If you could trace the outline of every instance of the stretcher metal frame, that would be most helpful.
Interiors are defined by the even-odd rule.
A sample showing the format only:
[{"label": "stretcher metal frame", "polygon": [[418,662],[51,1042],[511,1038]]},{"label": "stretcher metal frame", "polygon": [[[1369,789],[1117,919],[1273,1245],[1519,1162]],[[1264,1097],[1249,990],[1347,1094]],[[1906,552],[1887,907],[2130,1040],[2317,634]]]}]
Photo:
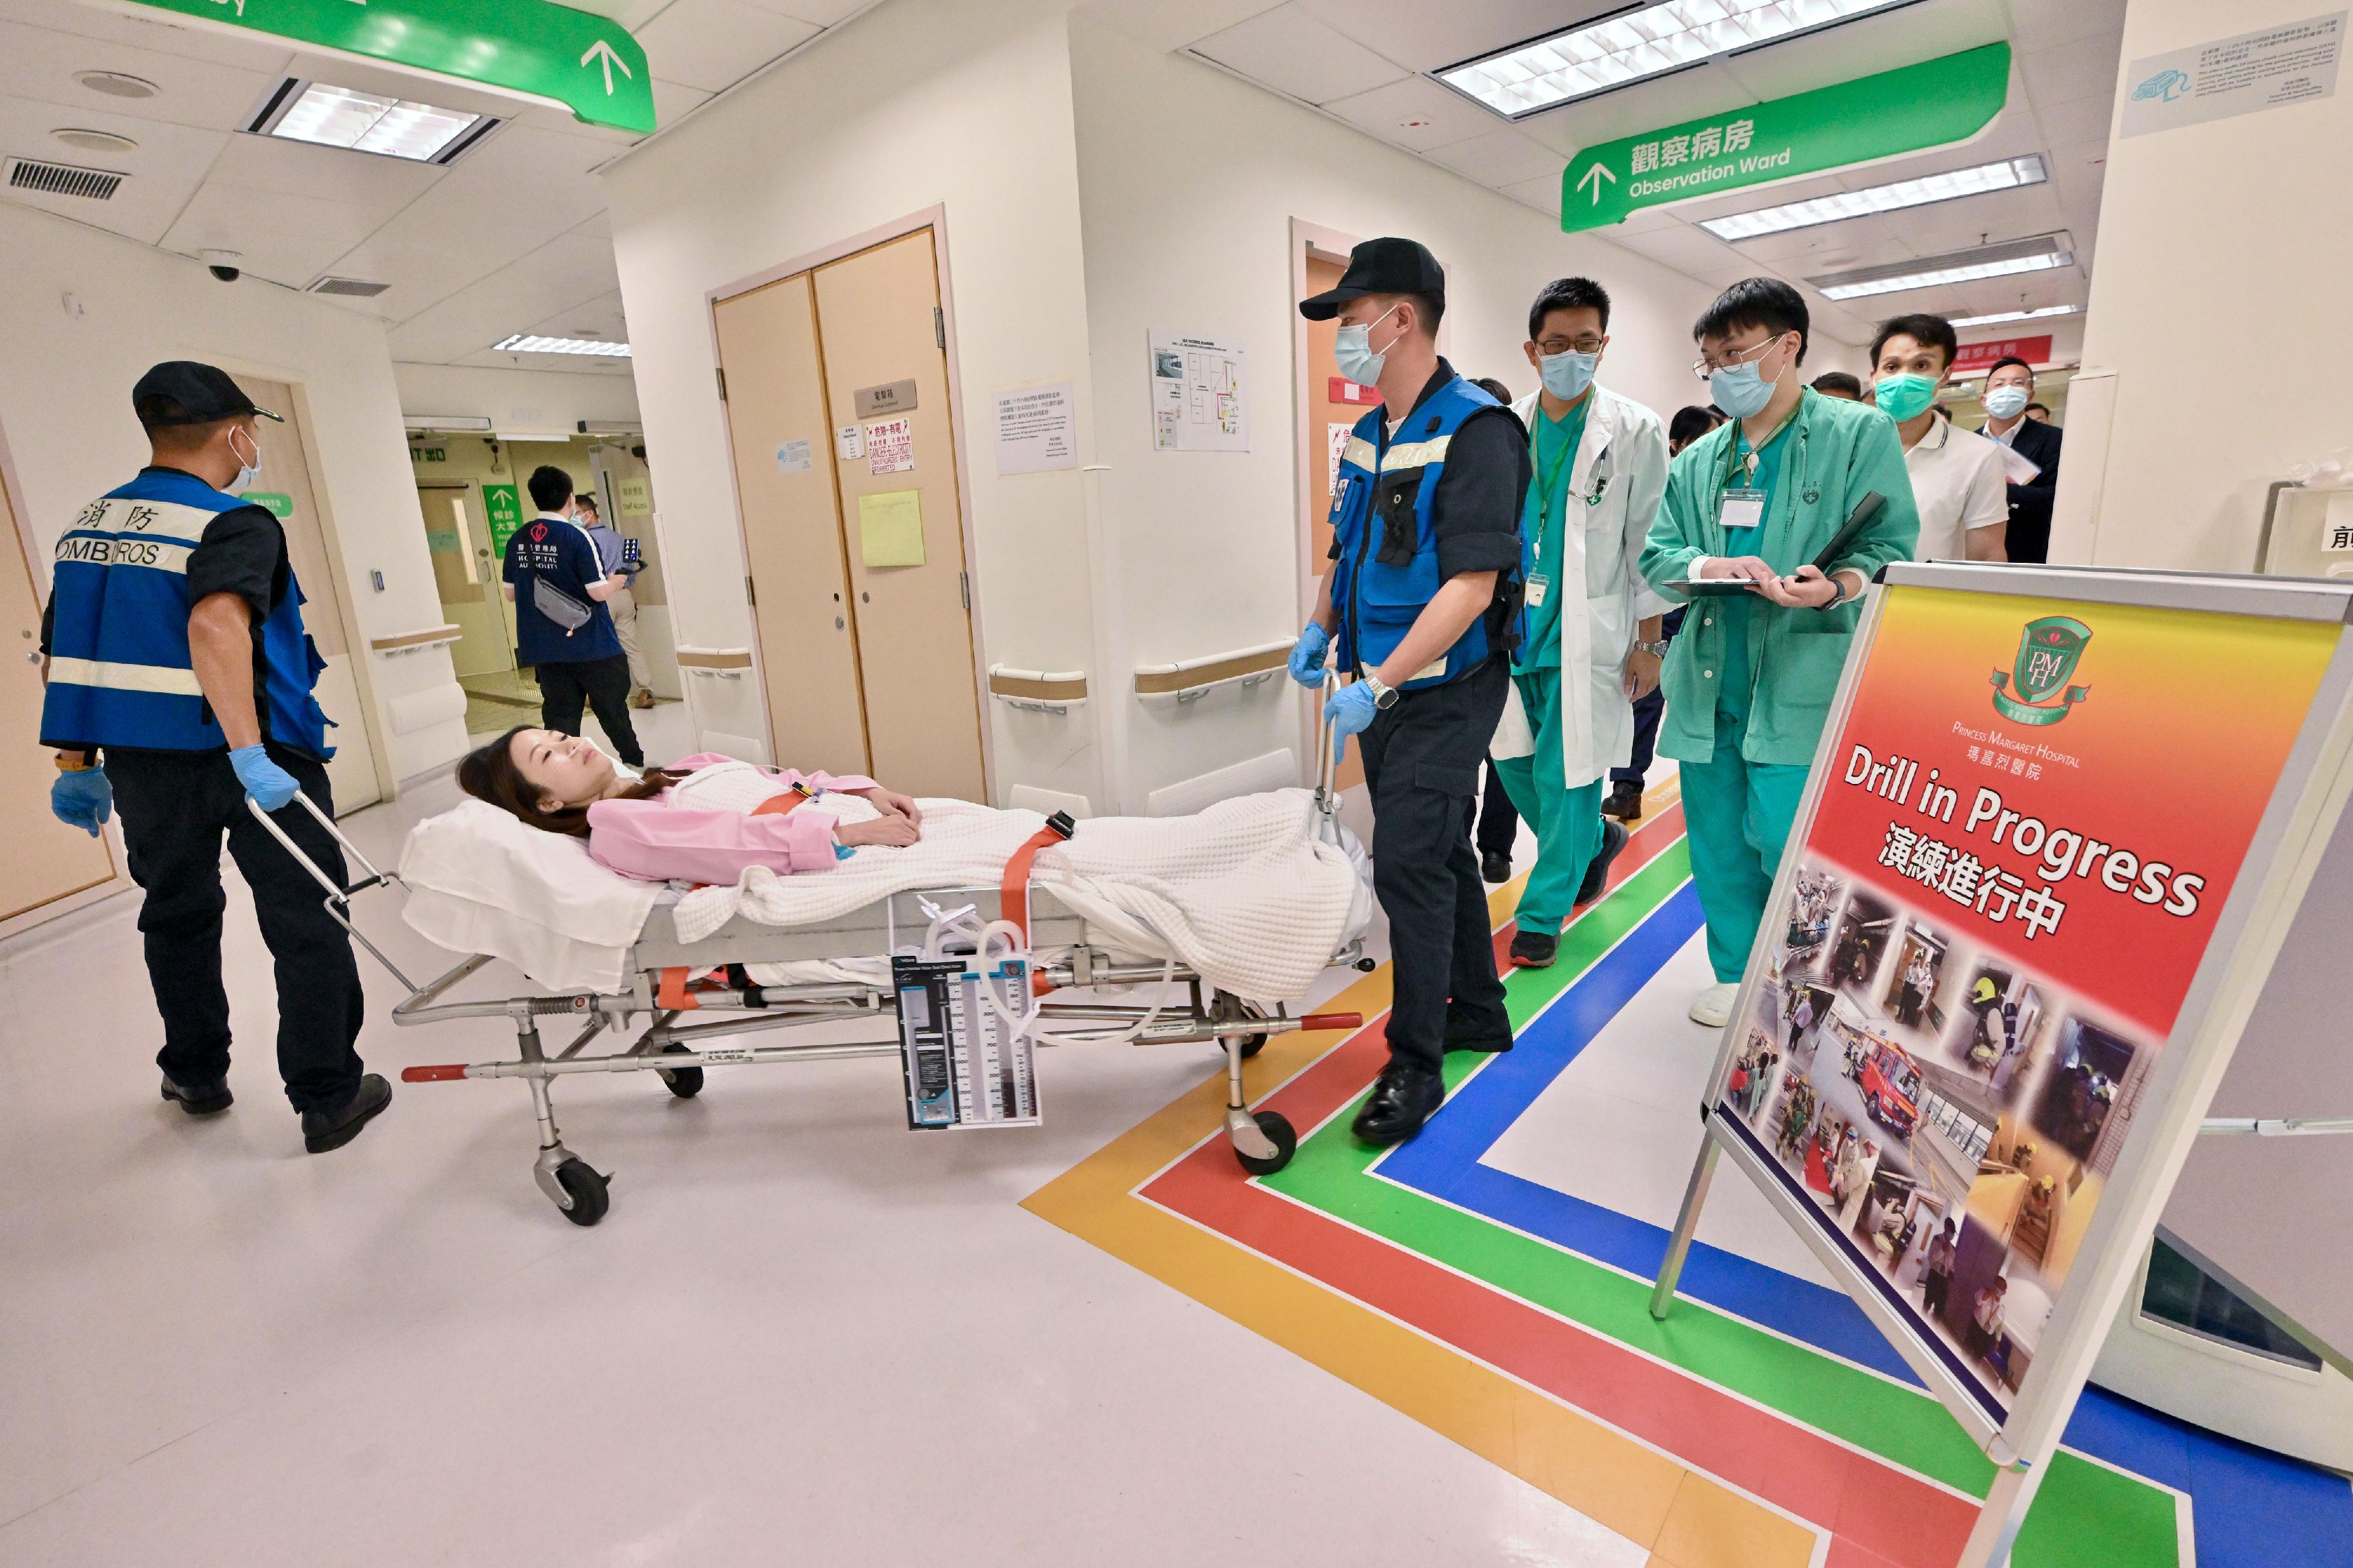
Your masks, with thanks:
[{"label": "stretcher metal frame", "polygon": [[[734,918],[708,938],[689,944],[676,935],[673,902],[657,905],[628,956],[629,988],[613,994],[589,992],[447,1000],[447,994],[492,961],[477,953],[421,984],[407,974],[351,920],[351,899],[374,888],[407,885],[398,874],[378,868],[305,794],[299,801],[365,873],[348,886],[331,877],[254,801],[248,809],[325,890],[324,910],[409,993],[391,1012],[395,1024],[410,1027],[454,1019],[506,1016],[516,1029],[518,1058],[505,1061],[406,1067],[400,1078],[409,1083],[514,1078],[529,1084],[539,1137],[534,1181],[573,1224],[594,1226],[609,1209],[609,1180],[564,1143],[552,1106],[552,1080],[571,1074],[656,1071],[674,1096],[690,1099],[702,1090],[705,1068],[901,1054],[895,987],[886,979],[772,984],[754,983],[742,966],[909,952],[931,923],[923,903],[952,910],[972,906],[983,921],[998,919],[1004,894],[1000,887],[909,889],[829,921],[786,928]],[[1279,1005],[1271,1011],[1211,985],[1183,963],[1121,963],[1094,941],[1086,918],[1041,888],[1027,894],[1040,1023],[1063,1026],[1034,1036],[1039,1046],[1122,1037],[1139,1046],[1214,1041],[1226,1056],[1228,1092],[1225,1129],[1238,1163],[1253,1174],[1282,1170],[1296,1152],[1296,1131],[1280,1112],[1252,1110],[1244,1090],[1241,1064],[1276,1033],[1358,1028],[1360,1014],[1291,1015]],[[890,1039],[739,1046],[708,1042],[774,1029],[890,1018]],[[1045,1001],[1044,995],[1061,989],[1118,989],[1141,984],[1182,986],[1182,1000],[1145,1005]],[[1327,841],[1338,844],[1335,746],[1328,727],[1322,738],[1315,803]],[[581,1054],[603,1032],[624,1033],[640,1014],[650,1021],[624,1049],[601,1056]],[[576,1018],[580,1031],[552,1054],[540,1036],[540,1018]],[[1359,938],[1329,962],[1370,972]]]}]

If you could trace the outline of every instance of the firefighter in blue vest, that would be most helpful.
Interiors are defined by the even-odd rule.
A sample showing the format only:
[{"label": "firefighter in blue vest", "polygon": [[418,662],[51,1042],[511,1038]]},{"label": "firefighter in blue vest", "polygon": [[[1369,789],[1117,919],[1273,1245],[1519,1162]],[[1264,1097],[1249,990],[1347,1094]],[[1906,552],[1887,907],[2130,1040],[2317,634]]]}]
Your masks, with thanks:
[{"label": "firefighter in blue vest", "polygon": [[164,1029],[162,1097],[193,1117],[227,1110],[230,1031],[220,952],[224,893],[218,867],[223,839],[251,891],[261,933],[274,959],[279,1006],[278,1066],[311,1152],[347,1144],[391,1100],[388,1083],[364,1069],[353,1047],[363,1022],[364,994],[346,931],[325,911],[318,885],[249,813],[256,801],[331,876],[345,875],[337,843],[305,810],[287,808],[299,790],[331,813],[325,718],[311,691],[322,662],[304,630],[283,530],[269,510],[237,499],[260,475],[259,409],[222,370],[190,361],[153,367],[134,386],[132,402],[153,450],[139,476],[84,507],[59,542],[42,635],[46,689],[40,742],[58,752],[52,809],[63,822],[95,835],[118,809],[132,876],[145,893],[138,925]]},{"label": "firefighter in blue vest", "polygon": [[1445,1097],[1440,1068],[1447,1049],[1505,1050],[1512,1043],[1478,858],[1470,839],[1482,765],[1503,709],[1521,620],[1521,511],[1531,477],[1526,434],[1514,415],[1437,354],[1434,335],[1444,309],[1444,274],[1421,244],[1392,237],[1357,246],[1337,287],[1300,303],[1307,320],[1340,319],[1335,354],[1341,375],[1378,389],[1384,404],[1360,419],[1345,447],[1334,492],[1332,571],[1289,660],[1292,677],[1310,689],[1324,686],[1330,655],[1347,678],[1324,708],[1342,736],[1359,734],[1375,820],[1374,885],[1388,921],[1395,980],[1388,1032],[1390,1059],[1352,1126],[1358,1138],[1384,1145],[1413,1137]]}]

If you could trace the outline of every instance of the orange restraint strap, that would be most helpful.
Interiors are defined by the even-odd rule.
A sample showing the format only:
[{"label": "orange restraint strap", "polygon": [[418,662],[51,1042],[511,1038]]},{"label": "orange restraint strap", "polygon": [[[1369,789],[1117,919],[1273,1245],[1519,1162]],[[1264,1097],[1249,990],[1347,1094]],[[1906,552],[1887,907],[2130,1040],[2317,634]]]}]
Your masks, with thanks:
[{"label": "orange restraint strap", "polygon": [[816,793],[797,783],[787,792],[767,798],[746,815],[760,816],[779,816],[789,814],[800,805],[816,797]]},{"label": "orange restraint strap", "polygon": [[1029,932],[1027,896],[1029,879],[1034,859],[1041,849],[1069,840],[1075,833],[1075,821],[1065,812],[1057,812],[1048,819],[1046,826],[1023,843],[1009,858],[1004,869],[1000,888],[1001,918],[1020,928],[1026,944]]}]

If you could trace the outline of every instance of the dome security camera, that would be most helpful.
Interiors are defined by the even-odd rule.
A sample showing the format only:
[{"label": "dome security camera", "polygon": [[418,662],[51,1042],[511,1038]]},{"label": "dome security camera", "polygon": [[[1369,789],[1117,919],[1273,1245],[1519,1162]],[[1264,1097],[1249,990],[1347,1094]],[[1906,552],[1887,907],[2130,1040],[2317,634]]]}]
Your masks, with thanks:
[{"label": "dome security camera", "polygon": [[206,249],[201,252],[201,257],[214,279],[224,283],[233,283],[241,277],[241,253],[224,249]]}]

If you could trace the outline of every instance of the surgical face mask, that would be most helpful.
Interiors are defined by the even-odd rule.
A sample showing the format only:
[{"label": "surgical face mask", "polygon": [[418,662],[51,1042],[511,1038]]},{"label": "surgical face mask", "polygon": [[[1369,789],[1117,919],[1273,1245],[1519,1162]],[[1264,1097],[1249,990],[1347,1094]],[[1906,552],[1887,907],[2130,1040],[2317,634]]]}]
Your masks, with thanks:
[{"label": "surgical face mask", "polygon": [[240,431],[233,427],[230,433],[229,444],[231,454],[237,457],[241,466],[239,475],[227,486],[229,494],[241,494],[259,480],[261,471],[261,458],[256,440],[248,436],[248,440],[253,441],[253,456],[249,462],[237,450],[237,437]]},{"label": "surgical face mask", "polygon": [[1386,351],[1376,353],[1369,346],[1370,328],[1396,310],[1393,307],[1372,321],[1355,325],[1344,325],[1339,328],[1335,348],[1335,363],[1343,377],[1356,384],[1368,385],[1377,383],[1385,362]]},{"label": "surgical face mask", "polygon": [[1929,408],[1934,400],[1937,383],[1926,375],[1905,373],[1880,377],[1875,384],[1875,405],[1899,423],[1913,419]]},{"label": "surgical face mask", "polygon": [[1787,366],[1769,382],[1762,377],[1759,366],[1764,355],[1711,371],[1709,381],[1713,403],[1734,419],[1746,419],[1762,411],[1770,401],[1781,374],[1786,374]]},{"label": "surgical face mask", "polygon": [[1988,413],[1995,418],[2010,419],[2021,414],[2030,400],[2030,394],[2026,388],[2013,384],[1989,391],[1984,400]]},{"label": "surgical face mask", "polygon": [[1564,400],[1574,400],[1581,396],[1592,383],[1600,357],[1599,353],[1587,353],[1572,351],[1540,357],[1539,367],[1544,387],[1555,396]]}]

